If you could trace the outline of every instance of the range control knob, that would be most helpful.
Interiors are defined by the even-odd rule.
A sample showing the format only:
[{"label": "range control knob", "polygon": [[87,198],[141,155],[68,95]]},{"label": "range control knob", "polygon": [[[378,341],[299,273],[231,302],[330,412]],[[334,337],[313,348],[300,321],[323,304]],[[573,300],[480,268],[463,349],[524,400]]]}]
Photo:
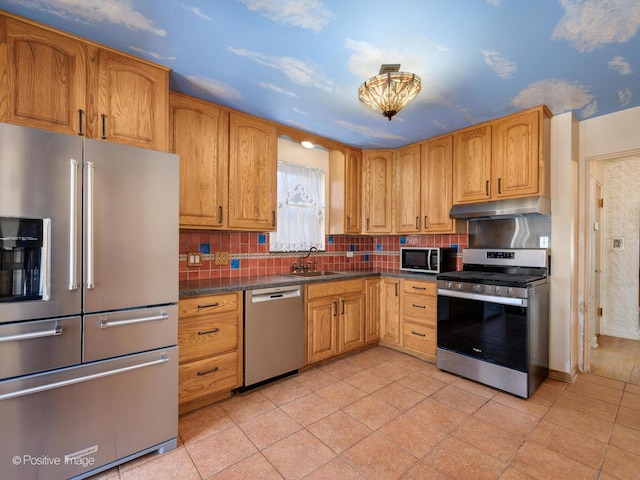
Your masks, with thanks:
[{"label": "range control knob", "polygon": [[446,288],[448,289],[452,289],[452,284],[453,286],[452,282],[446,282]]},{"label": "range control knob", "polygon": [[507,288],[506,293],[509,296],[513,296],[513,289],[511,288]]},{"label": "range control knob", "polygon": [[499,294],[500,292],[500,287],[498,286],[494,286],[493,289],[493,293],[495,294]]},{"label": "range control knob", "polygon": [[462,290],[463,288],[463,284],[461,283],[457,283],[455,287],[458,290]]},{"label": "range control knob", "polygon": [[481,288],[481,286],[479,285],[474,285],[473,287],[473,291],[476,292],[480,292]]}]

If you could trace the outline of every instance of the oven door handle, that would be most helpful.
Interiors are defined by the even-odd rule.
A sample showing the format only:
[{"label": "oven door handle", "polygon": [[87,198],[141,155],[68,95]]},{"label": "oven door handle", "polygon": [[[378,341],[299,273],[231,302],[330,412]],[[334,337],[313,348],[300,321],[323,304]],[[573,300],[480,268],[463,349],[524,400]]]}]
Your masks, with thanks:
[{"label": "oven door handle", "polygon": [[527,307],[528,303],[527,299],[496,296],[448,290],[444,289],[438,289],[437,294],[441,296],[482,301],[505,305]]}]

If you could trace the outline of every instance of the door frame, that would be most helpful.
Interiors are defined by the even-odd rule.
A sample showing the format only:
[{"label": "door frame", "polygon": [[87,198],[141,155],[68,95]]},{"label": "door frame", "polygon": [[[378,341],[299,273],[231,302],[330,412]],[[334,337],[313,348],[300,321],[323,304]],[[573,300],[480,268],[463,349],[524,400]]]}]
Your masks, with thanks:
[{"label": "door frame", "polygon": [[[581,285],[578,289],[583,292],[580,308],[584,316],[581,327],[580,344],[582,351],[580,357],[582,364],[580,370],[584,372],[590,372],[590,359],[591,339],[593,335],[591,331],[591,316],[595,314],[594,289],[595,280],[594,276],[595,262],[593,252],[595,240],[592,234],[593,224],[596,218],[595,208],[596,204],[595,193],[595,182],[591,174],[595,166],[595,162],[611,160],[620,160],[636,158],[640,157],[640,148],[626,151],[616,152],[584,158],[581,184],[583,188],[582,207],[585,213],[584,220],[580,228],[582,240],[579,244],[579,253],[578,258],[583,259],[579,266],[579,281]],[[603,191],[607,186],[602,184]]]}]

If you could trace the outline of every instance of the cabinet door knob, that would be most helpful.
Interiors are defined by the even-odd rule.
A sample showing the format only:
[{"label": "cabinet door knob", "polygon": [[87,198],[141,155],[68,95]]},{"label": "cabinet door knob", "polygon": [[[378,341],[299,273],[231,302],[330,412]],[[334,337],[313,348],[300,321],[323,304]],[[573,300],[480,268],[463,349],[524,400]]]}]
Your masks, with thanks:
[{"label": "cabinet door knob", "polygon": [[223,207],[221,206],[219,206],[219,223],[222,224],[223,222]]},{"label": "cabinet door knob", "polygon": [[489,196],[489,180],[486,180],[485,185],[485,195],[488,196]]}]

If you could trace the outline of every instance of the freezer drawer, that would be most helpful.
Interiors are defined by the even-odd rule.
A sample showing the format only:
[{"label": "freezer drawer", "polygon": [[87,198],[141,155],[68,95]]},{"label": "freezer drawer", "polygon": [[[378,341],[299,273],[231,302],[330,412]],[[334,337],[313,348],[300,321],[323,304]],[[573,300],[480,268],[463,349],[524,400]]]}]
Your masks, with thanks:
[{"label": "freezer drawer", "polygon": [[178,306],[174,304],[164,306],[120,311],[108,313],[85,315],[84,324],[83,361],[88,362],[149,350],[171,346],[177,344]]},{"label": "freezer drawer", "polygon": [[7,324],[0,324],[0,380],[16,376],[29,374],[79,364],[81,360],[81,318],[78,316],[65,318]]},{"label": "freezer drawer", "polygon": [[6,441],[0,442],[0,468],[3,480],[62,479],[100,471],[101,467],[110,467],[119,461],[167,444],[174,446],[178,430],[177,378],[178,364],[177,347],[168,348],[0,382],[0,422]]}]

